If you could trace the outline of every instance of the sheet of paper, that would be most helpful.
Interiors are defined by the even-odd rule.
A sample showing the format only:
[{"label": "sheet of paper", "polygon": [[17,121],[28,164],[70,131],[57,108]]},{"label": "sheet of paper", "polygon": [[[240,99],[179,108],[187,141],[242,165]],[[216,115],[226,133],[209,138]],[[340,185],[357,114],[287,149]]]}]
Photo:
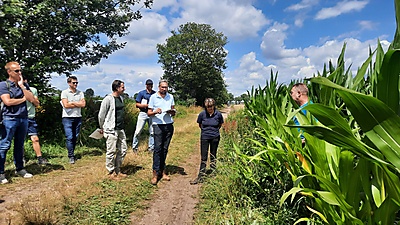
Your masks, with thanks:
[{"label": "sheet of paper", "polygon": [[97,128],[92,134],[91,133],[89,137],[96,139],[100,139],[103,138],[103,134],[100,133],[101,129]]},{"label": "sheet of paper", "polygon": [[148,104],[147,99],[142,98],[144,99],[141,100],[141,104]]}]

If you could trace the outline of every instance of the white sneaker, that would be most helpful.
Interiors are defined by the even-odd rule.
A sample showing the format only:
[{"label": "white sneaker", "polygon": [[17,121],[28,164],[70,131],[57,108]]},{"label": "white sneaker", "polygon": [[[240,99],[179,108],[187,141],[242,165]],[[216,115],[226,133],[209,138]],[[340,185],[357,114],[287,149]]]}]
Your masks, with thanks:
[{"label": "white sneaker", "polygon": [[23,169],[19,171],[15,171],[15,174],[20,176],[24,178],[32,178],[33,176],[33,175],[29,173],[24,169]]},{"label": "white sneaker", "polygon": [[0,184],[4,184],[8,183],[8,181],[5,177],[5,174],[0,174]]}]

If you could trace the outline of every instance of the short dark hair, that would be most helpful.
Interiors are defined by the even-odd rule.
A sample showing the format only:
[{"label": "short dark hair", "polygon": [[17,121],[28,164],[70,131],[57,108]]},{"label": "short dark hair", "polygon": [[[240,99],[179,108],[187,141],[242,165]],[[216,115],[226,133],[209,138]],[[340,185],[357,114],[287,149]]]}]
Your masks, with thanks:
[{"label": "short dark hair", "polygon": [[69,76],[67,79],[67,83],[69,83],[73,80],[78,80],[76,76]]},{"label": "short dark hair", "polygon": [[117,89],[122,85],[120,84],[125,83],[123,81],[119,80],[114,80],[112,84],[112,91],[117,91]]},{"label": "short dark hair", "polygon": [[204,106],[205,108],[210,107],[214,107],[215,109],[215,100],[212,98],[206,98],[204,102]]}]

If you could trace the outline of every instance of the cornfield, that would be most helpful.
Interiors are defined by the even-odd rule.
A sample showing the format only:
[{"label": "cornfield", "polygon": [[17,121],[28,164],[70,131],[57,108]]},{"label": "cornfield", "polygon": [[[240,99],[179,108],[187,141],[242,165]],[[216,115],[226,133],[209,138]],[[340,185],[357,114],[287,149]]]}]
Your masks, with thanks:
[{"label": "cornfield", "polygon": [[[330,224],[394,224],[399,221],[400,197],[400,97],[399,77],[400,73],[400,2],[395,0],[397,28],[394,41],[385,53],[379,41],[375,50],[369,50],[370,55],[354,76],[350,68],[345,66],[345,43],[335,66],[330,61],[323,71],[312,78],[300,81],[308,85],[310,97],[314,103],[303,108],[308,112],[305,116],[289,95],[290,87],[299,81],[293,81],[288,85],[279,84],[277,80],[278,74],[271,71],[271,77],[264,88],[254,88],[248,92],[250,99],[245,102],[245,114],[254,128],[253,136],[248,139],[252,146],[236,147],[235,150],[242,159],[259,167],[268,167],[271,172],[270,176],[278,183],[282,181],[282,169],[289,173],[293,185],[281,196],[280,204],[303,197],[308,199],[306,206],[310,213],[308,217],[298,218],[296,223],[305,221],[310,224],[318,220]],[[243,172],[251,183],[262,190],[262,181],[256,179],[258,171],[243,167]],[[295,115],[301,124],[297,127],[292,119]],[[302,146],[300,132],[306,138],[306,144]]]}]

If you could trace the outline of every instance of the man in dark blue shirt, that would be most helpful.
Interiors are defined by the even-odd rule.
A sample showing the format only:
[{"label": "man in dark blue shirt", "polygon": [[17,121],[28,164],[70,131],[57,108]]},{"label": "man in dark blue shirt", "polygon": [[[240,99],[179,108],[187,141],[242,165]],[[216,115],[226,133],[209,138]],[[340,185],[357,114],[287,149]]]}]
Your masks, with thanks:
[{"label": "man in dark blue shirt", "polygon": [[138,139],[147,121],[148,124],[149,134],[148,149],[151,153],[154,149],[154,137],[153,130],[151,125],[152,123],[151,118],[147,114],[149,100],[151,95],[155,93],[155,92],[156,91],[152,90],[153,86],[153,82],[151,79],[147,79],[145,85],[146,83],[146,89],[139,92],[136,98],[136,106],[140,111],[138,116],[137,121],[135,132],[133,137],[132,148],[134,152],[137,152],[139,143]]},{"label": "man in dark blue shirt", "polygon": [[24,168],[23,156],[24,150],[24,143],[28,126],[28,113],[26,103],[26,101],[32,102],[36,101],[27,84],[23,83],[22,72],[19,63],[15,62],[9,62],[4,66],[9,76],[6,81],[0,82],[0,96],[3,106],[1,110],[3,120],[0,129],[2,137],[0,141],[0,184],[9,183],[5,176],[5,167],[6,155],[11,146],[12,139],[14,138],[14,161],[16,168],[16,174],[25,178],[31,178],[33,175],[27,172]]}]

